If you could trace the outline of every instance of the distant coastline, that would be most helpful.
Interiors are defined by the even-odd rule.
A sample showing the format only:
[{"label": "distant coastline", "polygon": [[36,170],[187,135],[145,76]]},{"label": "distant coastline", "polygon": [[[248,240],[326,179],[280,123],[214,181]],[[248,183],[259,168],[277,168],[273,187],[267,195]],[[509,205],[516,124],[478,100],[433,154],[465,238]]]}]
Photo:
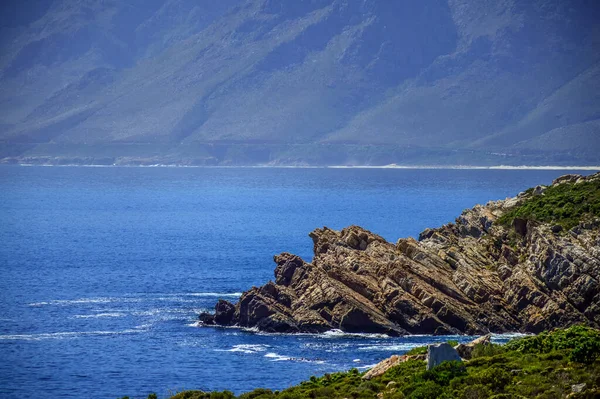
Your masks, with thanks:
[{"label": "distant coastline", "polygon": [[594,166],[584,166],[570,165],[566,166],[556,165],[540,165],[536,166],[526,165],[493,165],[489,166],[477,165],[399,165],[395,164],[385,165],[278,165],[274,164],[254,165],[197,165],[175,164],[152,164],[148,165],[132,164],[53,164],[31,163],[24,163],[8,164],[0,164],[0,165],[9,166],[34,167],[120,167],[159,168],[247,168],[266,169],[270,168],[277,169],[383,169],[434,170],[575,170],[600,171],[600,165]]}]

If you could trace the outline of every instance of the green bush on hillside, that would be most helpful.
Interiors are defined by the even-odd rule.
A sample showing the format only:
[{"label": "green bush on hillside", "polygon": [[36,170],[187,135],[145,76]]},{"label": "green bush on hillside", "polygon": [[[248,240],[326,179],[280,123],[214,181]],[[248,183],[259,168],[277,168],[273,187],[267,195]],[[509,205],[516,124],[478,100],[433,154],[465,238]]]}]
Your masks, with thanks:
[{"label": "green bush on hillside", "polygon": [[506,349],[519,352],[526,353],[540,354],[549,353],[553,351],[570,350],[569,360],[580,363],[590,364],[600,357],[600,331],[588,327],[580,326],[575,326],[565,330],[557,330],[550,333],[542,333],[536,336],[522,338],[517,340],[513,340],[506,345]]},{"label": "green bush on hillside", "polygon": [[584,217],[600,217],[600,180],[577,183],[566,183],[549,187],[540,195],[530,197],[522,204],[510,210],[498,219],[498,223],[508,225],[516,218],[539,221],[561,225],[566,231],[578,225]]}]

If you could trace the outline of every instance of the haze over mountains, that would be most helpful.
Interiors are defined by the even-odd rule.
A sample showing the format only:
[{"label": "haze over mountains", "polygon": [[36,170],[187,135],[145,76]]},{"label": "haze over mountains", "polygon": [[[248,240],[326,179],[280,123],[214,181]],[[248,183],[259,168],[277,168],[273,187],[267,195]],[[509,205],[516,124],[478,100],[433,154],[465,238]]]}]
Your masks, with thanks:
[{"label": "haze over mountains", "polygon": [[376,0],[7,0],[0,7],[0,158],[2,162],[132,164],[246,164],[383,165],[387,164],[506,165],[600,165],[600,4],[593,0],[432,0],[410,1]]}]

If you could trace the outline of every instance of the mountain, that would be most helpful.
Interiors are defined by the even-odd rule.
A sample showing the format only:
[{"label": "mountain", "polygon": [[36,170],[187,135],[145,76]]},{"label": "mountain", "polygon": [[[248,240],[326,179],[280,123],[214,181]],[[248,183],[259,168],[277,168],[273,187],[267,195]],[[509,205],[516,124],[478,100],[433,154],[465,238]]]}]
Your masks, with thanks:
[{"label": "mountain", "polygon": [[411,164],[564,164],[600,164],[600,16],[600,6],[594,0],[545,0],[519,1],[429,0],[406,2],[383,0],[220,0],[130,0],[126,2],[111,0],[9,0],[0,5],[0,157],[5,162],[77,163],[270,164],[360,165]]},{"label": "mountain", "polygon": [[213,313],[201,313],[200,320],[203,324],[248,327],[274,333],[319,333],[334,329],[355,333],[382,333],[391,335],[422,334],[444,335],[519,332],[534,333],[583,323],[598,329],[600,321],[600,172],[590,176],[567,175],[555,180],[551,186],[538,186],[506,200],[494,201],[466,210],[452,223],[422,232],[417,242],[414,238],[399,239],[395,245],[358,226],[351,226],[340,231],[323,228],[310,233],[314,246],[314,257],[309,264],[296,255],[285,253],[275,256],[275,280],[244,292],[235,305],[220,299]]}]

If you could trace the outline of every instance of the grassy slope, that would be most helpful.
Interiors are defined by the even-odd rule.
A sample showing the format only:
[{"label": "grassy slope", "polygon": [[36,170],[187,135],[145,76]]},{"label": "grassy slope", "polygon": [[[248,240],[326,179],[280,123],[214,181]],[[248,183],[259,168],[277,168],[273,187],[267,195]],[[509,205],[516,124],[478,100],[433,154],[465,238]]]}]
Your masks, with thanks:
[{"label": "grassy slope", "polygon": [[[319,378],[314,377],[298,385],[282,391],[260,389],[240,395],[237,399],[251,399],[338,398],[381,398],[388,399],[411,398],[494,398],[498,399],[521,398],[563,398],[570,394],[574,384],[586,384],[583,392],[568,397],[573,398],[600,398],[600,331],[582,326],[575,326],[570,328],[514,340],[503,346],[497,345],[480,346],[475,348],[472,360],[465,362],[446,362],[430,371],[425,371],[425,361],[410,360],[390,369],[383,375],[368,381],[362,380],[361,375],[356,369],[345,372],[329,374]],[[237,397],[228,391],[207,393],[196,391],[184,391],[170,399],[232,399]],[[150,394],[149,399],[157,397]]]},{"label": "grassy slope", "polygon": [[[540,195],[531,197],[521,205],[516,207],[505,214],[499,219],[499,223],[504,224],[509,224],[516,218],[532,220],[560,225],[566,230],[570,229],[578,224],[583,220],[593,217],[600,217],[600,180],[596,180],[590,182],[563,184],[549,187]],[[528,190],[531,194],[532,189]]]}]

